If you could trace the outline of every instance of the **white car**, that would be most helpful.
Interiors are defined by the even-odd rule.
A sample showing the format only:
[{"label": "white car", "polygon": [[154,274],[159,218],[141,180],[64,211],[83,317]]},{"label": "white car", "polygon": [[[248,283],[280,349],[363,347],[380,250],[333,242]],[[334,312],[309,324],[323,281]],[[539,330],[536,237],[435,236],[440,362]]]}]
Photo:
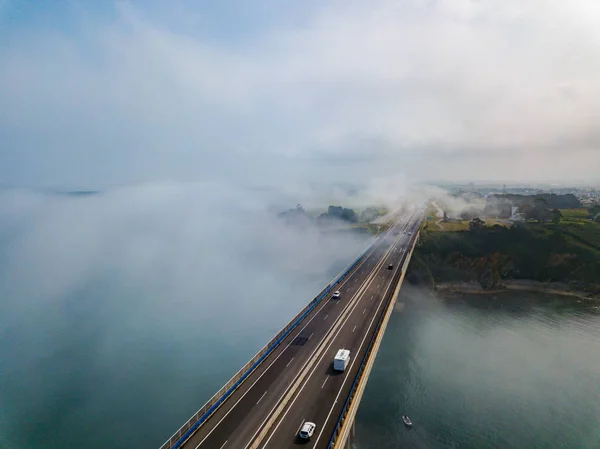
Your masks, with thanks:
[{"label": "white car", "polygon": [[299,437],[303,439],[310,439],[310,438],[313,434],[316,427],[315,423],[309,422],[305,422],[302,426],[300,431],[299,433]]},{"label": "white car", "polygon": [[335,291],[333,294],[333,298],[336,299],[340,298],[341,294],[340,291]]}]

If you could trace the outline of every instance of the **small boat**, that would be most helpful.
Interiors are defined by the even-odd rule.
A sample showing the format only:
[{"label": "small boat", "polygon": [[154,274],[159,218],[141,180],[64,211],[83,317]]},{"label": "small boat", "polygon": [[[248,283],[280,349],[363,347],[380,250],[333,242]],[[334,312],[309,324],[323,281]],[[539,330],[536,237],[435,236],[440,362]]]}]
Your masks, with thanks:
[{"label": "small boat", "polygon": [[406,427],[412,427],[413,424],[409,417],[406,415],[402,415],[402,419]]}]

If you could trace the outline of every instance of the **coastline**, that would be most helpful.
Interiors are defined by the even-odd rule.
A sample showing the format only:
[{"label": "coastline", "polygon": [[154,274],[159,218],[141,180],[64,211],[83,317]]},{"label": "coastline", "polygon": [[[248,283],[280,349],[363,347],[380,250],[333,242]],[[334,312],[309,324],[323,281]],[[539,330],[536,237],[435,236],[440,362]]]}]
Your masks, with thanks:
[{"label": "coastline", "polygon": [[558,282],[541,282],[533,280],[503,280],[501,288],[493,288],[489,289],[483,288],[477,281],[470,281],[466,282],[462,281],[443,282],[435,285],[434,290],[441,293],[483,294],[482,295],[503,293],[509,291],[520,291],[541,293],[545,293],[554,295],[567,296],[594,301],[600,301],[600,296],[587,292],[572,290],[566,284]]}]

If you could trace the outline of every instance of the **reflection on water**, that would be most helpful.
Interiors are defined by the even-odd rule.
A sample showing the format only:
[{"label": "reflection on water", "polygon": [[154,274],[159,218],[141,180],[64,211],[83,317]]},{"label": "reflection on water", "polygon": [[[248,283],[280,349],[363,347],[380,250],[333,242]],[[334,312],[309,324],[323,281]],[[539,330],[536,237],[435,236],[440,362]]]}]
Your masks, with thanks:
[{"label": "reflection on water", "polygon": [[[507,292],[495,297],[479,295],[443,301],[427,293],[406,287],[401,300],[405,305],[397,308],[389,324],[358,413],[355,447],[360,449],[413,448],[600,448],[600,315],[595,305],[563,297]],[[405,413],[411,417],[415,427],[409,430],[404,427],[400,416]]]}]

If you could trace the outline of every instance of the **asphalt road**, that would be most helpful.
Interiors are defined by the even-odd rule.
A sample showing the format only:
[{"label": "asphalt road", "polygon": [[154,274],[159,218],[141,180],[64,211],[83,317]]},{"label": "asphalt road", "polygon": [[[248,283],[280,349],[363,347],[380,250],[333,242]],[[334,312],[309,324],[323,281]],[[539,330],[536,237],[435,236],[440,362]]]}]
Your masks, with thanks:
[{"label": "asphalt road", "polygon": [[[394,289],[390,282],[403,261],[411,235],[401,233],[404,229],[414,231],[418,225],[408,213],[404,218],[400,215],[396,229],[401,231],[399,235],[389,234],[363,258],[334,290],[341,290],[341,299],[332,299],[331,294],[322,301],[225,402],[188,440],[182,447],[186,449],[243,449],[248,448],[286,395],[291,394],[292,385],[299,386],[263,440],[260,447],[281,448],[302,444],[295,436],[304,419],[318,424],[313,439],[304,446],[312,447],[326,447],[344,402],[376,324],[379,314],[383,312],[383,299]],[[331,371],[333,356],[339,348],[351,349],[352,360],[344,373],[336,374]],[[394,269],[388,270],[388,263],[393,263]]]},{"label": "asphalt road", "polygon": [[[400,275],[399,271],[410,248],[411,236],[403,234],[384,264],[356,302],[351,313],[344,318],[341,326],[329,341],[325,349],[314,366],[308,373],[294,397],[290,401],[259,446],[261,448],[275,448],[280,449],[301,446],[308,448],[327,448],[334,430],[368,347],[369,343],[375,332],[378,320],[385,311],[385,306],[393,293]],[[350,349],[352,358],[345,372],[335,372],[332,368],[333,357],[339,348]],[[306,420],[316,423],[315,432],[309,443],[296,437],[301,426]],[[389,262],[394,264],[394,270],[386,269]],[[419,224],[409,227],[413,234]]]}]

